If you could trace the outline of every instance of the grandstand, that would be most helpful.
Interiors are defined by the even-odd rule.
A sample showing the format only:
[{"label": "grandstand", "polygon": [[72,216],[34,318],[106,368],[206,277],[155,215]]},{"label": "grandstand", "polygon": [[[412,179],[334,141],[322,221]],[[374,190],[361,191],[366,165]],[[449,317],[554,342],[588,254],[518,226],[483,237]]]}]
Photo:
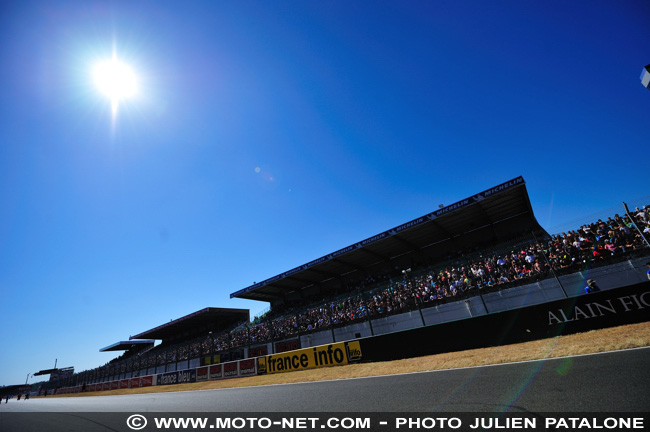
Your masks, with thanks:
[{"label": "grandstand", "polygon": [[540,237],[548,236],[535,219],[523,178],[519,177],[366,239],[234,293],[229,297],[268,301],[274,307],[291,304],[316,295],[345,291],[347,285],[377,274],[384,274],[388,271],[425,266],[488,245],[503,243],[525,234],[533,233]]},{"label": "grandstand", "polygon": [[[269,312],[251,322],[249,311],[241,309],[207,308],[140,333],[102,349],[106,351],[124,351],[123,355],[98,368],[67,377],[51,386],[65,387],[126,381],[140,377],[198,368],[323,344],[329,344],[474,317],[580,295],[588,278],[596,278],[601,289],[610,289],[645,281],[645,266],[650,250],[644,237],[650,230],[649,206],[623,216],[613,215],[560,234],[550,235],[539,225],[534,216],[523,177],[506,182],[236,292],[229,296],[270,302]],[[154,347],[154,340],[163,341]]]}]

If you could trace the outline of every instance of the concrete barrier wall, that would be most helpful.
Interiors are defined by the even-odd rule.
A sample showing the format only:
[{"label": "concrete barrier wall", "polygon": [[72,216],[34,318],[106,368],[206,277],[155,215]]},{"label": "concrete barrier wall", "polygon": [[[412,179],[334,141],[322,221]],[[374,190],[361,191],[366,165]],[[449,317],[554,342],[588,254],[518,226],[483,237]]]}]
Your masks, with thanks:
[{"label": "concrete barrier wall", "polygon": [[328,329],[324,331],[318,332],[303,336],[300,338],[302,347],[309,347],[313,346],[329,344],[334,342],[332,334],[332,331]]},{"label": "concrete barrier wall", "polygon": [[350,340],[352,339],[371,336],[372,334],[370,326],[368,322],[362,322],[339,328],[334,329],[334,338],[337,342]]},{"label": "concrete barrier wall", "polygon": [[377,335],[419,327],[423,326],[422,318],[418,310],[410,312],[404,313],[388,317],[376,319],[372,320],[372,327],[374,335]]},{"label": "concrete barrier wall", "polygon": [[566,297],[555,279],[549,279],[531,284],[499,291],[482,295],[489,312],[492,313],[524,307],[564,298]]},{"label": "concrete barrier wall", "polygon": [[450,303],[443,304],[428,308],[422,310],[426,325],[430,325],[435,324],[483,315],[486,313],[483,303],[479,296]]},{"label": "concrete barrier wall", "polygon": [[627,260],[623,262],[609,266],[592,269],[586,271],[564,276],[559,278],[567,293],[570,296],[578,295],[583,293],[583,289],[588,279],[594,279],[600,288],[604,290],[611,289],[643,282],[648,280],[646,275],[647,267],[645,264],[650,258],[646,257],[632,260]]},{"label": "concrete barrier wall", "polygon": [[616,264],[558,277],[559,281],[554,278],[547,279],[539,282],[482,295],[490,313],[514,309],[561,299],[565,297],[563,289],[570,298],[583,294],[587,279],[594,279],[602,290],[613,289],[647,281],[645,264],[650,259],[646,257],[626,261]]}]

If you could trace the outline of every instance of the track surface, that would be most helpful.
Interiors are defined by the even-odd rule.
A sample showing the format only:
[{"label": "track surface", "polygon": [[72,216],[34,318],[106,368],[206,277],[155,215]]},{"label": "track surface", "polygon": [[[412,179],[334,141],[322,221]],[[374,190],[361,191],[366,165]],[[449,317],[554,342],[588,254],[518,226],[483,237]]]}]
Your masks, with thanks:
[{"label": "track surface", "polygon": [[42,398],[25,401],[12,400],[0,406],[0,416],[4,412],[258,412],[512,412],[648,412],[650,406],[650,348],[644,348],[603,354],[474,368],[322,382],[214,390],[133,395],[90,397]]}]

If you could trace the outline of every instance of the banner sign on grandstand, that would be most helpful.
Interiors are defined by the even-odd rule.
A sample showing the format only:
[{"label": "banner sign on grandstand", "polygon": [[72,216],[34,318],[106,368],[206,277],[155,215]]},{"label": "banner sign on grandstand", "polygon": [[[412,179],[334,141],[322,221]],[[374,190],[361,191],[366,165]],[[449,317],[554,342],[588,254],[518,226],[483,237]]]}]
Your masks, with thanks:
[{"label": "banner sign on grandstand", "polygon": [[239,361],[239,370],[240,376],[245,376],[256,375],[256,363],[255,359],[246,359],[248,360],[243,360]]},{"label": "banner sign on grandstand", "polygon": [[225,378],[234,377],[238,376],[238,362],[233,362],[225,363],[223,364],[223,368],[224,372],[223,375]]},{"label": "banner sign on grandstand", "polygon": [[208,368],[209,367],[205,366],[196,369],[196,381],[204,381],[208,380]]},{"label": "banner sign on grandstand", "polygon": [[129,386],[130,384],[130,388],[139,388],[140,386],[140,378],[131,378],[130,381]]},{"label": "banner sign on grandstand", "polygon": [[222,366],[223,365],[219,364],[218,365],[214,365],[209,367],[209,379],[217,379],[222,378]]},{"label": "banner sign on grandstand", "polygon": [[166,385],[186,383],[196,382],[196,369],[187,370],[165,373],[157,375],[157,381],[156,385]]},{"label": "banner sign on grandstand", "polygon": [[141,378],[141,386],[144,387],[155,385],[154,380],[154,376],[150,375],[149,376],[145,376]]},{"label": "banner sign on grandstand", "polygon": [[346,365],[349,361],[345,342],[337,343],[281,353],[258,358],[258,372],[270,374],[302,370],[339,365]]},{"label": "banner sign on grandstand", "polygon": [[361,346],[359,341],[351,341],[347,343],[348,353],[348,357],[350,362],[360,361],[361,359]]},{"label": "banner sign on grandstand", "polygon": [[366,246],[375,242],[397,234],[403,231],[429,222],[449,213],[451,213],[481,201],[496,194],[525,184],[523,177],[518,177],[496,186],[435,211],[394,228],[339,250],[303,265],[238,291],[230,295],[231,299],[240,295],[246,293],[268,284],[308,269],[315,265],[331,260],[335,258]]}]

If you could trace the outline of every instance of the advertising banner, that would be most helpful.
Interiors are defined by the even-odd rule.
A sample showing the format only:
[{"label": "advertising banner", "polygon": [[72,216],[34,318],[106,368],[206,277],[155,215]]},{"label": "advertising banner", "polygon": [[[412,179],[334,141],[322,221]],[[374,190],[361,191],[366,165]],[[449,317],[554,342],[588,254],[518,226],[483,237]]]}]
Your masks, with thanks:
[{"label": "advertising banner", "polygon": [[104,381],[102,390],[107,391],[105,390],[110,390],[111,388],[111,382],[105,382]]},{"label": "advertising banner", "polygon": [[209,378],[210,380],[223,378],[222,377],[222,366],[221,364],[217,364],[209,367]]},{"label": "advertising banner", "polygon": [[258,358],[258,369],[260,373],[266,373],[271,374],[331,366],[348,364],[348,358],[345,343],[341,342],[332,344],[292,351],[280,354],[276,354]]},{"label": "advertising banner", "polygon": [[119,388],[121,389],[125,388],[129,388],[129,379],[124,379],[119,381]]},{"label": "advertising banner", "polygon": [[226,378],[239,376],[238,375],[238,362],[230,362],[228,363],[224,363],[223,366],[224,374],[222,375]]},{"label": "advertising banner", "polygon": [[358,341],[352,341],[347,343],[348,351],[348,357],[350,362],[360,361],[362,356],[360,342]]},{"label": "advertising banner", "polygon": [[170,385],[174,384],[196,382],[196,372],[195,368],[190,370],[187,370],[172,372],[165,373],[157,375],[157,385]]},{"label": "advertising banner", "polygon": [[141,384],[140,382],[141,387],[145,387],[154,385],[153,381],[153,377],[154,376],[150,375],[141,378]]},{"label": "advertising banner", "polygon": [[256,373],[256,363],[255,359],[249,359],[245,360],[241,360],[239,363],[239,370],[240,376],[246,376],[255,375]]},{"label": "advertising banner", "polygon": [[113,390],[118,389],[119,387],[119,381],[112,381],[110,384],[110,389]]},{"label": "advertising banner", "polygon": [[196,369],[196,381],[204,381],[208,380],[208,367],[201,367]]},{"label": "advertising banner", "polygon": [[188,370],[179,371],[178,373],[178,383],[187,383],[196,382],[196,369],[190,369]]},{"label": "advertising banner", "polygon": [[139,388],[140,386],[140,379],[139,377],[137,378],[131,378],[130,381],[130,388]]}]

